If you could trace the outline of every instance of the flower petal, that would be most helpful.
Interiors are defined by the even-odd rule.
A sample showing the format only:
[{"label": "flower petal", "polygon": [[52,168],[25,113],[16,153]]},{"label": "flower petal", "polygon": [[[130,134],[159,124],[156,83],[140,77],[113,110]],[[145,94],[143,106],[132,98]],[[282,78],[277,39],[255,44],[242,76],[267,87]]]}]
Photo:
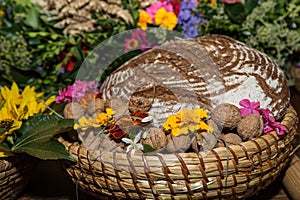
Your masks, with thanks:
[{"label": "flower petal", "polygon": [[121,139],[124,143],[128,144],[132,144],[133,142],[131,139],[127,138],[123,138]]},{"label": "flower petal", "polygon": [[240,101],[239,104],[241,106],[245,107],[249,107],[250,105],[250,100],[248,99],[244,99]]}]

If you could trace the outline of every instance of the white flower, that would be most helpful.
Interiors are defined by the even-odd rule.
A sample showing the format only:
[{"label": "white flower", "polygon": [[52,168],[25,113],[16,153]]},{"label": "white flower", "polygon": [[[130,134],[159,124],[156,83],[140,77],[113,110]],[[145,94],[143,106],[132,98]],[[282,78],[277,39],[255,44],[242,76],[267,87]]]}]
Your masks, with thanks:
[{"label": "white flower", "polygon": [[129,144],[129,146],[127,146],[126,154],[127,153],[131,151],[131,155],[135,155],[134,154],[136,150],[136,149],[140,149],[143,150],[143,145],[138,143],[140,141],[142,134],[142,132],[140,132],[135,136],[134,140],[132,140],[128,138],[122,138],[122,141],[127,144]]}]

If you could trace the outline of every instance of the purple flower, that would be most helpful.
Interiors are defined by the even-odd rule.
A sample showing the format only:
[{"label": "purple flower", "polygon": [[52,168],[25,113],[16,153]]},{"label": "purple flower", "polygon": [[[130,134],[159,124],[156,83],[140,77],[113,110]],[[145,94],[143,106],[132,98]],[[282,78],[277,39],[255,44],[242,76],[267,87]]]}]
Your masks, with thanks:
[{"label": "purple flower", "polygon": [[198,34],[198,29],[194,26],[189,26],[185,32],[185,36],[183,37],[188,38],[196,38],[197,37],[199,33]]},{"label": "purple flower", "polygon": [[197,4],[197,2],[195,2],[188,0],[189,1],[185,1],[181,2],[180,10],[187,10],[185,9],[190,10],[191,10],[195,8]]},{"label": "purple flower", "polygon": [[258,110],[259,106],[260,108],[260,103],[258,102],[250,102],[250,100],[246,99],[244,99],[239,102],[240,107],[241,106],[245,108],[240,108],[241,116],[244,117],[250,114],[258,114],[259,116],[260,112]]},{"label": "purple flower", "polygon": [[178,17],[179,21],[179,22],[177,23],[182,24],[186,21],[188,21],[191,17],[192,15],[191,10],[187,10],[187,9],[185,10],[181,10]]}]

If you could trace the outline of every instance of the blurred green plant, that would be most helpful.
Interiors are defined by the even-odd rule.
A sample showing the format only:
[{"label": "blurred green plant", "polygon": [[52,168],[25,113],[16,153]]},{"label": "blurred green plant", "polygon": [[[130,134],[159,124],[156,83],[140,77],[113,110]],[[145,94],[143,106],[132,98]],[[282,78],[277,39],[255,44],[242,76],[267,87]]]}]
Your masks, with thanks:
[{"label": "blurred green plant", "polygon": [[[0,48],[1,61],[0,72],[2,75],[0,79],[0,85],[10,85],[14,80],[21,88],[27,85],[35,86],[38,91],[43,91],[47,95],[57,94],[58,88],[63,88],[72,83],[76,79],[77,72],[86,56],[101,42],[113,35],[117,34],[128,29],[134,28],[134,24],[129,24],[122,20],[117,20],[101,17],[101,12],[90,13],[91,17],[95,19],[101,28],[93,31],[79,34],[67,34],[63,32],[63,28],[59,28],[54,25],[58,22],[53,20],[53,14],[43,12],[41,6],[33,3],[29,0],[24,1],[20,0],[3,0],[0,5],[1,22],[0,27],[1,46],[8,45],[9,48]],[[136,22],[137,18],[137,3],[129,1],[122,1],[122,8],[126,9],[133,17]],[[10,41],[14,39],[14,44]],[[3,61],[6,63],[4,67]]]}]

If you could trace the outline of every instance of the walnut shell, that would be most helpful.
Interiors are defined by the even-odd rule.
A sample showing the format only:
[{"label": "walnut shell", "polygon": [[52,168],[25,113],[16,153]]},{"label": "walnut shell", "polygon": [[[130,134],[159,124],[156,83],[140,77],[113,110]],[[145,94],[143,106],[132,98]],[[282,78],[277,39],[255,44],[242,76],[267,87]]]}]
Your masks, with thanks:
[{"label": "walnut shell", "polygon": [[101,113],[105,111],[105,106],[104,108],[105,102],[105,100],[97,98],[95,100],[90,102],[87,107],[88,114],[89,113],[92,117],[94,114],[98,114]]},{"label": "walnut shell", "polygon": [[69,102],[71,103],[66,104],[63,112],[65,118],[69,118],[78,119],[84,115],[84,109],[79,103],[73,102]]},{"label": "walnut shell", "polygon": [[156,150],[158,150],[167,145],[167,137],[163,130],[155,127],[151,128],[147,131],[147,137],[145,139],[141,139],[141,144],[147,144],[154,148]]},{"label": "walnut shell", "polygon": [[241,119],[241,116],[239,108],[234,105],[227,103],[223,103],[218,105],[212,110],[211,115],[212,120],[219,126],[223,128],[229,129],[231,130],[237,127],[237,125]]},{"label": "walnut shell", "polygon": [[207,120],[207,125],[208,125],[213,128],[213,133],[218,134],[222,133],[221,132],[221,131],[218,125],[211,119]]},{"label": "walnut shell", "polygon": [[128,105],[123,101],[119,99],[114,99],[110,100],[106,100],[105,104],[105,108],[112,108],[115,112],[114,116],[117,118],[121,116],[122,115],[127,114],[129,113],[128,109]]},{"label": "walnut shell", "polygon": [[235,145],[240,143],[243,142],[241,138],[238,134],[234,133],[229,133],[225,134],[221,134],[218,140],[218,142],[216,146],[219,147],[223,147],[225,146],[224,142],[226,142],[228,146],[229,145]]},{"label": "walnut shell", "polygon": [[167,137],[168,143],[166,147],[161,149],[159,152],[160,153],[166,154],[171,153],[183,153],[187,151],[191,146],[193,142],[191,137],[189,136],[191,135],[183,135],[177,136],[175,137],[169,134]]},{"label": "walnut shell", "polygon": [[263,134],[264,125],[263,121],[260,115],[254,114],[249,114],[240,121],[237,126],[237,130],[238,134],[244,141],[254,138],[258,137]]},{"label": "walnut shell", "polygon": [[205,152],[209,151],[214,148],[217,142],[217,138],[216,134],[204,132],[199,132],[201,133],[196,133],[195,138],[199,147],[198,149],[195,149],[193,145],[194,150],[199,151],[200,149],[200,152]]}]

